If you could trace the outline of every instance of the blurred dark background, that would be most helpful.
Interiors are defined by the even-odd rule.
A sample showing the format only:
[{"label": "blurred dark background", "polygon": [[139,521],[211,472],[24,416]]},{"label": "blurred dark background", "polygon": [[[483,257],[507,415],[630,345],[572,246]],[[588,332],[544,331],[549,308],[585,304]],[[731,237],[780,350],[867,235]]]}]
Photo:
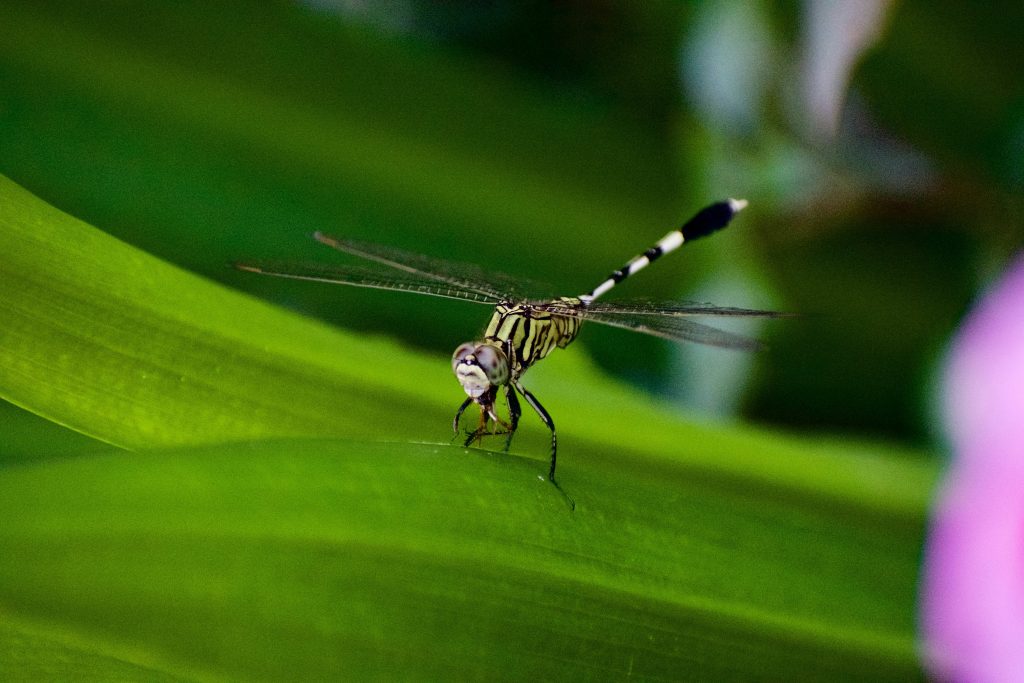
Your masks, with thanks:
[{"label": "blurred dark background", "polygon": [[671,344],[590,326],[579,342],[601,365],[703,419],[743,419],[795,429],[930,443],[939,432],[932,408],[945,345],[972,300],[1022,243],[1024,167],[1024,4],[905,1],[682,3],[672,2],[355,2],[5,2],[0,5],[0,172],[74,216],[185,268],[350,328],[397,336],[442,355],[481,331],[489,311],[466,304],[259,278],[225,267],[238,258],[342,260],[308,238],[313,230],[367,239],[550,282],[556,295],[581,293],[708,202],[735,195],[751,202],[730,229],[660,262],[612,295],[681,298],[799,312],[802,316],[744,330],[767,341],[767,350],[749,355]]}]

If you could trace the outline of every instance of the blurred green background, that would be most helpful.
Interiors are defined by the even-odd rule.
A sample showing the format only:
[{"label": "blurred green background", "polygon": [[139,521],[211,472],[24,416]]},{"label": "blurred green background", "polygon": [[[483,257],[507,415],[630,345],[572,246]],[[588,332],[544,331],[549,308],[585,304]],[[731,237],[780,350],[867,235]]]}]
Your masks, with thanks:
[{"label": "blurred green background", "polygon": [[[936,436],[932,407],[935,377],[945,343],[972,298],[1021,242],[1024,118],[1020,4],[904,3],[882,4],[606,2],[136,3],[8,2],[0,8],[0,171],[61,209],[173,263],[344,326],[389,334],[442,354],[479,333],[488,312],[463,304],[264,279],[233,272],[224,265],[237,258],[335,260],[307,237],[312,230],[364,238],[550,282],[556,295],[582,292],[699,207],[724,196],[746,197],[752,205],[727,232],[684,250],[615,292],[615,296],[675,297],[799,312],[803,317],[746,330],[768,341],[768,349],[753,356],[670,344],[588,327],[581,344],[604,366],[698,415],[927,444]],[[6,407],[4,420],[25,421]]]},{"label": "blurred green background", "polygon": [[[27,615],[55,615],[56,628],[27,621],[0,633],[0,653],[31,651],[47,667],[57,645],[109,628],[131,642],[137,628],[166,672],[285,675],[315,649],[329,672],[338,642],[362,648],[377,675],[409,637],[404,671],[451,673],[449,653],[480,655],[478,678],[514,651],[545,669],[565,643],[578,648],[557,661],[576,675],[633,671],[633,654],[662,675],[681,663],[746,679],[792,672],[869,680],[915,678],[913,588],[929,493],[942,449],[938,405],[944,348],[970,304],[1024,241],[1024,80],[1024,8],[1015,3],[885,2],[800,3],[428,2],[5,2],[0,3],[0,173],[66,213],[190,271],[341,326],[380,337],[369,354],[382,365],[379,383],[346,381],[345,363],[298,365],[324,370],[306,401],[332,396],[310,418],[361,418],[353,399],[376,391],[365,414],[383,416],[395,396],[405,401],[388,427],[329,422],[330,445],[203,446],[151,458],[126,453],[0,402],[0,449],[8,557],[0,566]],[[448,407],[434,399],[453,347],[479,334],[490,312],[472,304],[255,277],[227,267],[238,258],[342,262],[344,258],[309,239],[314,230],[384,243],[551,283],[553,295],[583,292],[702,206],[731,195],[751,202],[729,229],[674,254],[612,294],[789,310],[800,316],[742,329],[768,343],[762,353],[737,354],[588,326],[571,351],[546,361],[602,391],[576,413],[559,412],[581,508],[563,521],[561,503],[533,490],[538,425],[524,428],[525,458],[458,458],[442,446]],[[235,387],[243,393],[298,356],[270,346],[224,363],[228,382],[245,358],[262,364]],[[162,416],[143,360],[110,385],[146,393],[152,420]],[[199,353],[167,371],[200,367],[171,402],[186,400],[210,363]],[[423,384],[403,395],[386,365],[389,352]],[[238,330],[278,317],[252,306],[239,312]],[[572,382],[546,387],[560,403],[585,402]],[[583,356],[641,388],[635,394],[593,372]],[[261,405],[255,394],[216,406],[224,413]],[[19,467],[18,462],[84,452],[98,456]],[[275,399],[301,395],[301,371]],[[413,359],[382,337],[434,354]],[[580,425],[590,415],[617,415],[617,423]],[[449,613],[460,609],[481,619],[467,626]],[[648,418],[658,426],[632,449]],[[310,327],[303,339],[335,339]],[[366,446],[367,434],[398,444]],[[451,409],[462,393],[450,379]],[[112,248],[110,264],[132,258]],[[187,281],[164,272],[154,282]]]}]

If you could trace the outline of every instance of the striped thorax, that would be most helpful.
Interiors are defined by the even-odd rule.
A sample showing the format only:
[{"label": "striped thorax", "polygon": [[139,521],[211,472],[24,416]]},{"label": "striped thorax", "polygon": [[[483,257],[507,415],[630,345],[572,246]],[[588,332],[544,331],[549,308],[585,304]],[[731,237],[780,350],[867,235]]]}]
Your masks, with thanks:
[{"label": "striped thorax", "polygon": [[511,349],[513,377],[517,378],[529,367],[546,356],[555,348],[564,348],[574,340],[580,329],[581,319],[572,313],[583,305],[579,298],[563,297],[547,303],[540,304],[504,302],[498,305],[484,334],[486,340],[502,344]]}]

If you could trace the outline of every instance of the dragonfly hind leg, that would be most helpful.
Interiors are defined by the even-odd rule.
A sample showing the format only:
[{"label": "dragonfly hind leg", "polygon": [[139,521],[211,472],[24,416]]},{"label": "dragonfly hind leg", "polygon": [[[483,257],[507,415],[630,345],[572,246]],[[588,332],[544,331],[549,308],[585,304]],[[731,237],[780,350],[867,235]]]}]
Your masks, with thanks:
[{"label": "dragonfly hind leg", "polygon": [[519,382],[514,382],[515,389],[520,392],[530,405],[537,413],[546,426],[550,429],[551,435],[551,456],[548,480],[559,492],[563,497],[568,506],[571,511],[575,510],[575,502],[562,488],[555,478],[557,447],[557,436],[553,420],[550,415],[546,410],[539,402],[534,395],[524,388]]},{"label": "dragonfly hind leg", "polygon": [[520,383],[516,382],[515,388],[519,391],[549,429],[551,433],[551,449],[550,460],[549,479],[553,484],[555,481],[555,476],[557,452],[557,436],[555,426],[553,420],[549,414],[532,393],[523,387]]}]

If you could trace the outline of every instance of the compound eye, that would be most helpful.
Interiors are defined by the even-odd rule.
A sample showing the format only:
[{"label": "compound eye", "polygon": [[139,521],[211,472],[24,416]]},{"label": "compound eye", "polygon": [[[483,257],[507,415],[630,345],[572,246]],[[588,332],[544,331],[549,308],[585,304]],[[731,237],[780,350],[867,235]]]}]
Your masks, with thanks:
[{"label": "compound eye", "polygon": [[471,355],[474,351],[475,345],[471,343],[465,343],[457,347],[452,357],[452,364],[453,372],[459,364],[465,360],[467,356]]},{"label": "compound eye", "polygon": [[503,353],[499,350],[492,346],[486,345],[482,345],[476,349],[475,353],[477,362],[492,382],[501,378],[505,375],[505,367],[506,361]]}]

